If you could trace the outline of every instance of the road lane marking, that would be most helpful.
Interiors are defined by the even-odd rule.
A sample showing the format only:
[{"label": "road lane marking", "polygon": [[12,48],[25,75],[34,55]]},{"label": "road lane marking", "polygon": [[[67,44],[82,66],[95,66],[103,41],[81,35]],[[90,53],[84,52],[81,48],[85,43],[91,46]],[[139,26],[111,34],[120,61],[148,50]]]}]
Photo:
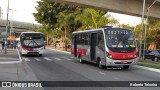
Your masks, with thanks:
[{"label": "road lane marking", "polygon": [[52,61],[52,59],[45,57],[43,58],[48,61]]},{"label": "road lane marking", "polygon": [[133,67],[146,70],[151,71],[157,72],[160,73],[160,69],[151,68],[142,66],[136,65],[133,66]]},{"label": "road lane marking", "polygon": [[30,59],[24,57],[22,58],[26,61],[30,61]]},{"label": "road lane marking", "polygon": [[62,60],[62,59],[55,57],[54,58],[54,59],[59,61]]},{"label": "road lane marking", "polygon": [[113,78],[116,80],[120,80],[120,78],[116,77]]},{"label": "road lane marking", "polygon": [[74,58],[76,57],[69,57],[73,59]]},{"label": "road lane marking", "polygon": [[67,57],[60,57],[64,59]]},{"label": "road lane marking", "polygon": [[65,59],[68,60],[73,60],[71,59]]},{"label": "road lane marking", "polygon": [[100,74],[105,75],[105,73],[101,72],[99,72]]},{"label": "road lane marking", "polygon": [[38,58],[33,58],[37,61],[42,61]]}]

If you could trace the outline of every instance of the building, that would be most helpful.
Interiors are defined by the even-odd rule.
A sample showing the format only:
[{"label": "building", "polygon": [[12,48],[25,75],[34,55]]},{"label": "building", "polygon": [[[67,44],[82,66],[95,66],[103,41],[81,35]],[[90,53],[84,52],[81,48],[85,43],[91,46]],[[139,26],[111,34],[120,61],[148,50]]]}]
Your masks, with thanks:
[{"label": "building", "polygon": [[0,19],[4,18],[3,17],[3,11],[1,7],[0,8]]}]

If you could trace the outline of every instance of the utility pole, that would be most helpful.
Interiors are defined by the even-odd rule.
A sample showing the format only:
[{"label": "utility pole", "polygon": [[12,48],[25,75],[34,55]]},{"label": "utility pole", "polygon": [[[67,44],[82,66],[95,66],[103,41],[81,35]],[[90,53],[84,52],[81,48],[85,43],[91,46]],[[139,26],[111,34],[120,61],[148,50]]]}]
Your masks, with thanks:
[{"label": "utility pole", "polygon": [[[157,2],[160,2],[160,0],[157,0],[153,1],[153,3],[148,7],[147,11],[147,15],[145,27],[145,31],[144,42],[144,50],[146,49],[146,38],[147,30],[148,20],[148,16],[150,8]],[[143,52],[143,60],[145,56],[145,51],[144,51]]]},{"label": "utility pole", "polygon": [[10,36],[14,36],[13,33],[14,32],[13,27],[13,11],[16,11],[16,9],[8,9],[12,11],[11,22],[11,27]]},{"label": "utility pole", "polygon": [[147,1],[143,0],[143,5],[142,18],[142,22],[140,34],[140,43],[139,56],[141,60],[142,47],[142,33],[144,30],[144,16],[145,6],[145,2]]},{"label": "utility pole", "polygon": [[5,43],[5,54],[7,54],[7,39],[8,35],[9,23],[8,19],[9,13],[9,0],[8,0],[7,13],[7,21],[6,30]]}]

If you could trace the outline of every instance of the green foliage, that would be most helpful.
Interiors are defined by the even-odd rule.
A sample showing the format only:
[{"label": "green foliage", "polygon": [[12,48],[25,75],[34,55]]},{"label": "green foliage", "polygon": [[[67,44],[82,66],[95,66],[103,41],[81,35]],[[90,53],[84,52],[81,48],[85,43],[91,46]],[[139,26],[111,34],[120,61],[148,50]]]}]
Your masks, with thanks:
[{"label": "green foliage", "polygon": [[66,39],[66,43],[69,42],[71,41],[67,39],[71,39],[71,34],[73,31],[85,29],[90,27],[93,28],[99,28],[107,24],[116,24],[119,22],[115,19],[110,17],[112,16],[108,15],[104,15],[106,14],[106,11],[94,9],[88,8],[84,8],[74,5],[69,5],[52,2],[50,2],[47,0],[40,0],[42,1],[37,1],[38,5],[39,6],[35,7],[37,11],[38,12],[34,13],[33,14],[36,20],[37,21],[43,25],[41,28],[40,28],[36,30],[44,33],[46,37],[50,37],[59,38],[63,36],[66,36],[65,41]]}]

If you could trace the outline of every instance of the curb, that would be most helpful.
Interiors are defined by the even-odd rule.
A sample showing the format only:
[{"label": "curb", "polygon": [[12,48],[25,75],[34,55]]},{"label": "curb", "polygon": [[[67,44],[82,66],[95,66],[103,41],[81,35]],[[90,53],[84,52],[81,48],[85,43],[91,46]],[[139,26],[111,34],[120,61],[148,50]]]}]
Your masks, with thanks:
[{"label": "curb", "polygon": [[134,65],[134,67],[146,70],[152,71],[160,73],[160,69],[158,69],[147,67],[138,65]]}]

